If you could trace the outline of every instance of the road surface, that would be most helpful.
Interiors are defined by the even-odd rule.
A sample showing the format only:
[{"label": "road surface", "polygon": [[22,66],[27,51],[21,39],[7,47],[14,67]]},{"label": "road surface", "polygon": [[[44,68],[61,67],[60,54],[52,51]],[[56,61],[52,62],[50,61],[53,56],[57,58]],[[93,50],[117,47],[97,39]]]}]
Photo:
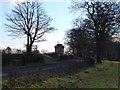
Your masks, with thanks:
[{"label": "road surface", "polygon": [[[33,74],[39,72],[45,72],[51,70],[56,70],[61,68],[65,68],[69,66],[69,64],[67,63],[58,63],[60,64],[56,64],[43,66],[39,68],[38,67],[34,67],[22,69],[19,71],[17,73],[18,76],[23,76],[21,75],[32,73]],[[2,76],[2,80],[6,80],[9,79],[9,73],[4,71],[1,73],[0,72],[0,76]]]}]

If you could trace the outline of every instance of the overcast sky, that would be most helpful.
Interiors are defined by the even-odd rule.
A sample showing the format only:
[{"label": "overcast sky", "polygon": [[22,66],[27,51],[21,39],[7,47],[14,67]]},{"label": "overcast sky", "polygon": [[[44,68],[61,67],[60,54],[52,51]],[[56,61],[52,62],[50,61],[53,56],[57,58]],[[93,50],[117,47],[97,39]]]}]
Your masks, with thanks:
[{"label": "overcast sky", "polygon": [[[45,38],[48,40],[44,42],[35,43],[35,45],[38,45],[38,49],[41,51],[42,49],[46,49],[50,52],[53,52],[54,51],[54,47],[58,42],[62,44],[64,44],[64,40],[66,31],[72,28],[72,21],[75,17],[75,15],[69,12],[71,11],[68,8],[71,4],[69,0],[62,0],[64,1],[57,0],[59,1],[52,0],[48,1],[50,0],[45,0],[42,5],[45,10],[48,14],[53,20],[51,24],[53,26],[58,30],[46,35]],[[4,1],[0,2],[0,26],[1,24],[0,28],[0,32],[1,36],[0,41],[0,49],[3,48],[7,48],[5,47],[10,46],[12,48],[16,48],[21,49],[25,48],[24,46],[26,43],[26,39],[24,38],[19,38],[13,39],[13,37],[8,36],[9,33],[5,31],[6,29],[4,24],[7,23],[6,18],[5,20],[6,14],[12,13],[11,12],[12,8],[14,8],[14,4],[15,5],[13,1],[14,1],[16,0],[12,0],[8,2],[7,0],[6,2]],[[18,0],[19,2],[21,1],[19,0]],[[22,1],[24,0],[20,0]]]}]

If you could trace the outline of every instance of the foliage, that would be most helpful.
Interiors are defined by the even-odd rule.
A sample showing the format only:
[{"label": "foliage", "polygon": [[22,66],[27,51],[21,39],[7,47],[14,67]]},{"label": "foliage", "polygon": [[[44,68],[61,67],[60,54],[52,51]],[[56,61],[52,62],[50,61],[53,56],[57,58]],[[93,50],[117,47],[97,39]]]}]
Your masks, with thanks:
[{"label": "foliage", "polygon": [[108,41],[105,43],[106,49],[105,47],[105,52],[103,54],[104,56],[103,57],[112,61],[115,60],[115,61],[119,61],[120,59],[120,42],[118,41],[114,41],[114,38],[113,41]]},{"label": "foliage", "polygon": [[67,60],[77,59],[78,58],[73,55],[63,55],[62,58],[64,61]]},{"label": "foliage", "polygon": [[86,23],[83,23],[82,25],[77,28],[74,28],[68,31],[67,33],[66,44],[70,46],[68,47],[72,50],[72,54],[75,55],[80,56],[78,57],[84,58],[88,51],[89,52],[91,49],[93,52],[94,42],[94,37],[93,32],[90,31],[85,27]]},{"label": "foliage", "polygon": [[94,0],[86,2],[86,1],[82,3],[76,0],[74,1],[73,1],[71,6],[71,10],[75,12],[75,11],[79,12],[83,10],[84,10],[87,17],[82,21],[86,22],[86,26],[84,26],[90,30],[90,31],[94,32],[96,47],[96,57],[97,63],[101,63],[102,55],[103,50],[104,52],[104,47],[102,45],[105,41],[111,38],[112,36],[117,34],[118,32],[119,34],[119,24],[118,19],[120,18],[118,18],[120,14],[119,9],[120,9],[119,5],[120,3],[109,2],[105,1],[102,2],[98,1],[94,1]]},{"label": "foliage", "polygon": [[22,65],[26,65],[28,63],[43,63],[44,61],[44,56],[43,58],[42,54],[31,53],[30,59],[28,61],[28,58],[27,53],[24,53],[22,59]]},{"label": "foliage", "polygon": [[22,77],[18,78],[15,78],[11,79],[11,84],[9,80],[5,81],[3,81],[3,88],[12,86],[10,87],[16,87],[20,88],[23,87],[40,88],[118,88],[118,84],[119,82],[118,77],[119,79],[118,72],[118,65],[120,65],[120,62],[103,61],[103,63],[101,64],[99,64],[94,67],[90,67],[90,68],[75,72],[75,70],[68,69],[52,71],[51,73],[51,71],[44,73],[30,75],[26,75]]},{"label": "foliage", "polygon": [[20,62],[22,58],[22,54],[2,54],[2,65],[5,66],[9,65],[16,60],[16,61]]},{"label": "foliage", "polygon": [[6,50],[8,54],[11,54],[12,50],[10,47],[7,47]]},{"label": "foliage", "polygon": [[26,60],[27,64],[23,64],[22,59],[24,59],[25,56],[22,54],[2,54],[2,64],[3,68],[2,66],[3,71],[6,70],[4,71],[9,71],[13,65],[13,68],[16,68],[17,65],[17,68],[21,69],[25,68],[34,67],[40,67],[44,65],[48,65],[58,63],[60,63],[56,61],[51,57],[47,55],[39,54],[34,53],[33,55],[32,53],[32,57],[31,61]]},{"label": "foliage", "polygon": [[38,54],[35,53],[31,54],[31,57],[30,61],[27,60],[26,59],[25,56],[26,58],[26,54],[24,55],[22,60],[25,61],[26,60],[26,62],[24,63],[28,62],[26,63],[42,63],[46,65],[46,64],[50,64],[57,63],[53,58],[47,55],[42,54]]},{"label": "foliage", "polygon": [[2,54],[2,65],[5,66],[10,66],[11,64],[14,65],[20,65],[18,66],[23,65],[25,65],[26,62],[30,64],[31,63],[43,63],[44,62],[44,58],[42,54],[33,54],[35,53],[31,54],[31,59],[28,61],[26,57],[26,54]]}]

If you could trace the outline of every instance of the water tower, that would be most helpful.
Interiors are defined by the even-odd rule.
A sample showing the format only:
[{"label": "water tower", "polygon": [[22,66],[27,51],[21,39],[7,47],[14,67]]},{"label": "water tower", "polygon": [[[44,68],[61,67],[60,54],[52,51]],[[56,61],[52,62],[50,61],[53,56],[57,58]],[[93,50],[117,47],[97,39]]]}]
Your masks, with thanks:
[{"label": "water tower", "polygon": [[59,55],[58,56],[60,55],[61,57],[64,53],[64,46],[61,44],[57,44],[55,47],[55,53]]}]

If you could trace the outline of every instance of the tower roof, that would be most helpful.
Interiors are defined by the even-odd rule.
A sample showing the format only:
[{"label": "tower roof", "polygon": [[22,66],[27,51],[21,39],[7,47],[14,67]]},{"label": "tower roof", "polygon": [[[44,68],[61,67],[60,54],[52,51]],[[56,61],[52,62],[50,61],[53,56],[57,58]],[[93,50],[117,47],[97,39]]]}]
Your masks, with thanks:
[{"label": "tower roof", "polygon": [[54,47],[59,47],[60,46],[64,48],[65,47],[61,44],[58,44]]}]

